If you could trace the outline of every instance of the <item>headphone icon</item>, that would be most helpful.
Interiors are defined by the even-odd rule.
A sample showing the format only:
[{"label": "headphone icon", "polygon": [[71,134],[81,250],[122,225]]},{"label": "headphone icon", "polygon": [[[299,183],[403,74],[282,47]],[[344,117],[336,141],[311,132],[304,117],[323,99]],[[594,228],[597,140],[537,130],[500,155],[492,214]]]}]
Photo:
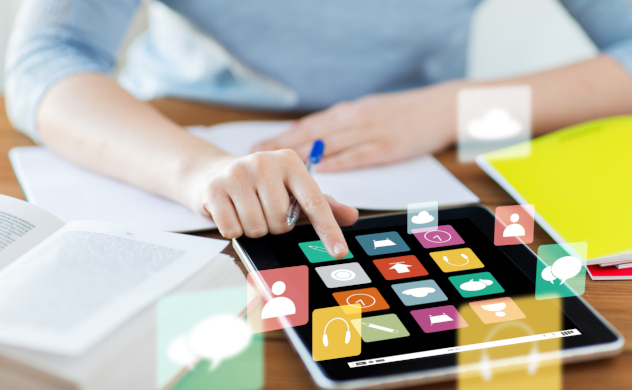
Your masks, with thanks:
[{"label": "headphone icon", "polygon": [[467,255],[463,253],[461,253],[460,256],[464,258],[466,261],[465,263],[456,265],[451,263],[450,262],[447,256],[443,256],[443,260],[450,265],[455,266],[463,266],[468,264],[469,263],[469,259]]},{"label": "headphone icon", "polygon": [[[482,376],[485,381],[489,381],[493,378],[491,362],[486,349],[483,349],[479,366],[480,371]],[[534,375],[537,371],[539,367],[539,352],[536,341],[532,341],[532,347],[528,357],[528,363],[527,370],[530,375]],[[525,323],[518,322],[516,323],[507,323],[493,329],[487,336],[483,342],[489,342],[495,334],[504,329],[510,327],[517,327],[532,335],[534,334],[533,330]]]},{"label": "headphone icon", "polygon": [[328,339],[328,337],[326,333],[327,328],[330,323],[335,320],[339,320],[344,321],[347,327],[347,330],[345,336],[345,344],[349,344],[351,336],[350,329],[348,322],[345,319],[338,317],[331,319],[326,325],[324,329],[322,341],[323,341],[323,344],[326,348],[329,344]]}]

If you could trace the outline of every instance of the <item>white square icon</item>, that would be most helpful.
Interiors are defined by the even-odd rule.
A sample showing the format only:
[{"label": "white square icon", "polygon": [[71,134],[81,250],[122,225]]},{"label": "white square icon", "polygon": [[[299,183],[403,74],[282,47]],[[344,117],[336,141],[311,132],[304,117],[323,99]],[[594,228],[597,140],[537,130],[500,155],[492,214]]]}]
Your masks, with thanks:
[{"label": "white square icon", "polygon": [[370,279],[359,263],[355,262],[349,263],[318,267],[315,269],[325,284],[329,288],[336,288],[371,283]]}]

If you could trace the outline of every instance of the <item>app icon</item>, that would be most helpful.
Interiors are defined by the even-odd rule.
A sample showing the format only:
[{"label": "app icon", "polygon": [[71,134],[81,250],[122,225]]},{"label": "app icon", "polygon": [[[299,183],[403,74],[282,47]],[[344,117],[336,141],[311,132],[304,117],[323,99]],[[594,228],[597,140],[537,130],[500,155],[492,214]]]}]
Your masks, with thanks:
[{"label": "app icon", "polygon": [[337,302],[342,306],[349,305],[361,308],[363,313],[367,312],[390,309],[390,307],[377,289],[372,287],[373,288],[368,288],[332,293]]},{"label": "app icon", "polygon": [[429,202],[410,204],[408,205],[407,222],[407,228],[408,234],[413,234],[414,230],[422,228],[436,228],[438,224],[438,202],[434,201],[433,202]]},{"label": "app icon", "polygon": [[335,359],[359,355],[361,352],[361,333],[362,329],[357,329],[352,325],[352,321],[357,320],[361,321],[361,309],[357,307],[343,306],[317,309],[312,312],[312,356],[315,361],[319,361]]},{"label": "app icon", "polygon": [[467,327],[468,325],[453,305],[448,305],[411,311],[411,314],[416,321],[425,333],[431,333],[450,330]]},{"label": "app icon", "polygon": [[470,248],[461,248],[435,252],[430,253],[430,255],[443,272],[447,273],[475,269],[484,267],[483,263],[477,257]]},{"label": "app icon", "polygon": [[434,280],[424,280],[419,281],[395,284],[391,286],[405,306],[410,306],[445,301],[449,299],[447,297]]},{"label": "app icon", "polygon": [[302,242],[298,244],[300,248],[307,258],[310,263],[317,263],[331,261],[336,261],[345,259],[349,259],[354,257],[350,250],[347,255],[341,259],[333,258],[335,257],[330,256],[321,241],[317,240],[318,241]]},{"label": "app icon", "polygon": [[413,234],[424,248],[428,249],[440,247],[464,244],[464,240],[462,239],[451,225],[441,225],[436,228],[420,229],[416,230]]},{"label": "app icon", "polygon": [[[308,307],[309,297],[309,274],[308,266],[299,266],[265,270],[249,274],[247,279],[249,284],[259,290],[263,301],[262,306],[254,309],[247,318],[252,330],[263,332],[280,329],[284,327],[279,320],[283,316],[287,321],[288,325],[292,327],[306,324],[309,319],[309,311]],[[262,281],[265,287],[262,291],[257,288],[253,278],[257,278]]]},{"label": "app icon", "polygon": [[356,239],[360,244],[367,254],[367,255],[372,256],[403,252],[411,250],[398,233],[394,231],[389,232],[379,233],[356,236]]},{"label": "app icon", "polygon": [[502,297],[504,298],[499,298],[481,301],[471,302],[469,304],[484,324],[488,324],[500,322],[509,321],[526,318],[524,314],[510,297]]},{"label": "app icon", "polygon": [[401,279],[424,276],[428,275],[427,271],[419,261],[415,255],[409,255],[403,256],[373,260],[374,263],[386,280],[394,280]]},{"label": "app icon", "polygon": [[450,281],[458,291],[462,297],[467,298],[488,295],[502,293],[505,291],[491,273],[487,272],[481,272],[477,273],[454,276],[448,278]]},{"label": "app icon", "polygon": [[494,244],[497,246],[512,245],[516,245],[524,243],[532,243],[534,234],[534,205],[516,205],[514,206],[504,206],[496,208],[495,221]]},{"label": "app icon", "polygon": [[353,326],[361,333],[361,337],[363,341],[368,343],[378,341],[400,338],[409,336],[409,333],[403,324],[399,319],[396,314],[388,314],[369,317],[364,317],[361,319],[352,320]]},{"label": "app icon", "polygon": [[328,288],[336,288],[371,283],[370,279],[359,263],[353,261],[352,263],[348,263],[325,266],[314,268]]},{"label": "app icon", "polygon": [[568,297],[583,295],[585,290],[586,270],[587,243],[573,243],[561,245],[556,244],[548,245],[543,245],[538,248],[538,258],[536,278],[536,299],[540,300],[544,299]]}]

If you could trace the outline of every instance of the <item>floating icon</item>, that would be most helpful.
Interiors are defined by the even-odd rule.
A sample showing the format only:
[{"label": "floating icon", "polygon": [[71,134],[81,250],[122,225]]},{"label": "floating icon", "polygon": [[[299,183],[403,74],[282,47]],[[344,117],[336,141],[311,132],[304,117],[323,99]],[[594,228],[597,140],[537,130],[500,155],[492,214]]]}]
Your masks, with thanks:
[{"label": "floating icon", "polygon": [[510,216],[511,224],[506,227],[503,232],[503,237],[520,237],[525,236],[526,232],[524,227],[520,224],[518,224],[519,218],[520,218],[519,214],[515,213]]},{"label": "floating icon", "polygon": [[363,321],[362,325],[375,329],[391,333],[396,334],[400,331],[397,330],[375,324],[369,323],[364,323]]},{"label": "floating icon", "polygon": [[469,122],[467,126],[467,133],[474,139],[490,141],[501,140],[514,137],[522,131],[523,127],[520,122],[514,119],[507,110],[500,107],[494,107],[487,111],[481,119],[474,119]]},{"label": "floating icon", "polygon": [[460,284],[460,288],[465,291],[480,291],[493,284],[493,281],[488,279],[479,279],[478,281],[474,281],[472,278],[470,281]]},{"label": "floating icon", "polygon": [[334,317],[336,318],[331,319],[325,326],[323,333],[322,342],[325,348],[329,346],[329,342],[327,333],[327,328],[332,321],[338,320],[342,321],[346,324],[347,330],[345,334],[344,343],[348,345],[351,340],[351,333],[350,329],[349,324],[345,319],[338,317]]},{"label": "floating icon", "polygon": [[414,288],[403,291],[402,294],[413,296],[418,298],[422,298],[428,296],[428,294],[433,293],[437,290],[431,287],[417,287],[419,288]]},{"label": "floating icon", "polygon": [[358,356],[361,352],[361,331],[355,327],[349,326],[355,321],[361,321],[361,309],[356,307],[337,306],[321,309],[317,309],[312,312],[312,356],[315,361],[319,361],[342,358],[352,356]]},{"label": "floating icon", "polygon": [[169,346],[168,351],[169,358],[175,363],[187,366],[191,368],[202,358],[210,359],[209,371],[215,370],[222,361],[237,355],[244,351],[251,341],[252,337],[251,329],[245,321],[237,316],[225,315],[218,315],[206,319],[195,325],[188,335],[181,336],[173,340]]},{"label": "floating icon", "polygon": [[533,242],[535,221],[534,220],[535,210],[534,205],[528,204],[523,205],[501,206],[496,208],[495,212],[494,245],[498,246],[513,245],[520,245]]},{"label": "floating icon", "polygon": [[396,245],[393,241],[388,238],[381,240],[373,240],[374,245],[374,249],[376,249],[382,247],[394,246]]},{"label": "floating icon", "polygon": [[551,281],[552,285],[554,280],[559,279],[561,280],[560,285],[564,283],[566,280],[578,275],[582,268],[582,261],[573,256],[564,256],[555,261],[555,263],[551,266],[547,266],[541,273],[542,278],[547,281]]},{"label": "floating icon", "polygon": [[483,309],[491,312],[495,312],[495,315],[499,317],[503,317],[507,315],[503,311],[501,311],[506,309],[506,303],[502,302],[498,303],[497,303],[485,305],[481,305],[481,309],[482,307]]},{"label": "floating icon", "polygon": [[392,269],[394,270],[399,274],[404,273],[408,273],[412,272],[408,269],[414,266],[408,264],[407,265],[405,261],[399,261],[401,262],[389,263],[393,265],[388,269]]},{"label": "floating icon", "polygon": [[418,212],[420,213],[416,215],[411,218],[411,222],[415,224],[426,224],[431,222],[435,220],[434,216],[432,216],[429,212],[424,210],[425,211]]},{"label": "floating icon", "polygon": [[292,315],[296,313],[296,307],[292,300],[286,297],[278,296],[285,292],[286,288],[285,282],[278,281],[273,284],[271,291],[276,297],[266,303],[261,312],[261,319],[278,318],[276,317]]},{"label": "floating icon", "polygon": [[434,315],[429,315],[430,323],[431,325],[439,323],[451,322],[454,321],[452,318],[444,313],[440,314],[442,315],[438,315],[432,316]]}]

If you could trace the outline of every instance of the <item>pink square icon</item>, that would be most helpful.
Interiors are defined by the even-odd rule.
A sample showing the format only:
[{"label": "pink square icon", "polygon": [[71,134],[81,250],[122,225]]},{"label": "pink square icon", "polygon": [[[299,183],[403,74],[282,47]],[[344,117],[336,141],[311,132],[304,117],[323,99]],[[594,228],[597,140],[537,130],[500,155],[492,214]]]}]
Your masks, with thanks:
[{"label": "pink square icon", "polygon": [[252,273],[248,275],[248,283],[259,292],[260,300],[255,301],[256,305],[249,305],[247,318],[253,332],[265,332],[290,327],[305,325],[309,319],[309,309],[308,305],[309,299],[309,271],[307,266],[298,266],[267,270]]},{"label": "pink square icon", "polygon": [[415,310],[411,311],[411,314],[425,333],[431,333],[450,330],[467,327],[469,326],[453,305],[445,305],[431,308]]},{"label": "pink square icon", "polygon": [[528,244],[533,242],[534,230],[534,205],[516,205],[514,206],[504,206],[496,208],[495,219],[494,243],[496,246],[517,245],[524,243]]},{"label": "pink square icon", "polygon": [[464,240],[459,235],[451,225],[442,225],[435,228],[415,229],[411,231],[423,247],[427,249],[441,247],[464,244]]}]

